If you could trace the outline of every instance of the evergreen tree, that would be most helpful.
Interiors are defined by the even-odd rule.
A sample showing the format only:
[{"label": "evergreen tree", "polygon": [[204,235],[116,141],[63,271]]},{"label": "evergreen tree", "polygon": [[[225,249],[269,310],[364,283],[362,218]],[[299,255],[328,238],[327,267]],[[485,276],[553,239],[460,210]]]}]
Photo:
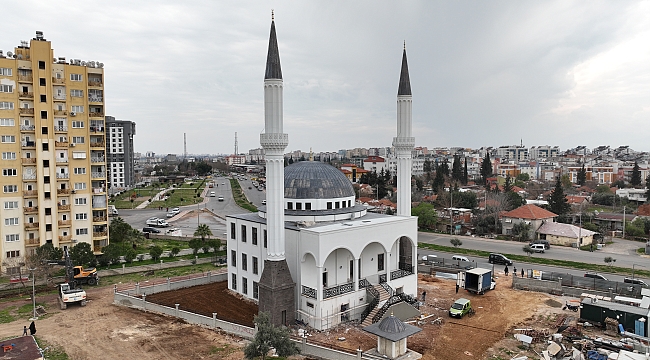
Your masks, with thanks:
[{"label": "evergreen tree", "polygon": [[445,182],[443,173],[439,170],[440,171],[436,171],[435,177],[433,181],[432,187],[434,192],[437,194],[444,186]]},{"label": "evergreen tree", "polygon": [[558,176],[555,187],[552,191],[548,199],[549,205],[549,210],[554,213],[561,216],[567,214],[570,210],[570,205],[564,193],[563,187],[560,178]]},{"label": "evergreen tree", "polygon": [[458,155],[454,155],[453,159],[452,170],[452,178],[457,181],[462,181],[463,177],[463,171],[461,165],[460,156]]},{"label": "evergreen tree", "polygon": [[465,185],[467,185],[468,181],[468,169],[467,160],[465,157],[464,166],[463,176],[462,183]]},{"label": "evergreen tree", "polygon": [[489,153],[490,152],[486,152],[486,154],[482,162],[481,167],[480,173],[482,180],[483,183],[487,185],[487,178],[491,176],[492,174],[492,166]]},{"label": "evergreen tree", "polygon": [[429,158],[426,158],[423,164],[423,171],[426,173],[430,172],[434,169],[432,169],[432,164]]},{"label": "evergreen tree", "polygon": [[503,190],[504,193],[508,193],[512,191],[512,180],[509,174],[507,174],[506,177],[504,185]]},{"label": "evergreen tree", "polygon": [[267,355],[271,348],[275,348],[277,354],[281,357],[287,357],[298,354],[300,351],[296,343],[291,342],[289,328],[272,325],[270,318],[268,313],[262,312],[254,317],[254,322],[258,331],[253,339],[244,349],[244,354],[247,359],[254,359],[259,357],[263,360],[266,359]]},{"label": "evergreen tree", "polygon": [[438,170],[441,171],[444,176],[448,176],[450,175],[450,171],[449,167],[448,160],[445,158],[442,163],[439,167]]},{"label": "evergreen tree", "polygon": [[650,203],[650,175],[648,175],[648,177],[646,179],[646,189],[647,187],[646,194],[646,195],[647,200],[645,201]]},{"label": "evergreen tree", "polygon": [[586,171],[584,163],[583,164],[580,170],[578,171],[577,176],[577,184],[581,186],[585,185],[586,181]]},{"label": "evergreen tree", "polygon": [[642,180],[641,175],[641,173],[637,161],[635,161],[630,181],[630,184],[636,187],[637,186],[641,185]]}]

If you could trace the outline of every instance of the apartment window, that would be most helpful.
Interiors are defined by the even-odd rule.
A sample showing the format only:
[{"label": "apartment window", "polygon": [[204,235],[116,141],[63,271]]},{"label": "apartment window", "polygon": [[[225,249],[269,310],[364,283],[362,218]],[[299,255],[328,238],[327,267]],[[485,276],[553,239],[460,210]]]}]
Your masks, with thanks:
[{"label": "apartment window", "polygon": [[242,242],[246,242],[247,240],[246,227],[245,225],[241,225],[241,236]]},{"label": "apartment window", "polygon": [[327,202],[327,209],[332,209],[332,202]]},{"label": "apartment window", "polygon": [[82,168],[74,168],[73,171],[75,175],[82,175],[86,174],[86,168],[80,167]]},{"label": "apartment window", "polygon": [[231,239],[236,239],[236,225],[235,223],[231,223]]},{"label": "apartment window", "polygon": [[70,89],[70,96],[73,97],[83,97],[83,90]]},{"label": "apartment window", "polygon": [[51,213],[51,208],[45,208],[45,215],[51,215],[52,211]]},{"label": "apartment window", "polygon": [[46,119],[48,118],[48,114],[47,111],[43,110],[42,112],[41,110],[41,119]]},{"label": "apartment window", "polygon": [[0,68],[0,76],[12,76],[12,69],[10,68]]},{"label": "apartment window", "polygon": [[79,228],[81,229],[76,229],[76,235],[87,235],[88,233],[88,228]]},{"label": "apartment window", "polygon": [[76,136],[72,137],[72,142],[76,144],[83,144],[85,142],[85,138],[82,136]]},{"label": "apartment window", "polygon": [[258,274],[258,258],[256,257],[252,257],[252,264],[253,270],[252,268],[253,274]]},{"label": "apartment window", "polygon": [[384,269],[384,254],[378,254],[377,257],[378,260],[377,265],[377,271],[383,271]]},{"label": "apartment window", "polygon": [[45,184],[49,184],[50,182],[50,176],[45,176],[43,177],[44,181]]},{"label": "apartment window", "polygon": [[5,202],[4,203],[4,209],[18,209],[18,201],[7,201]]},{"label": "apartment window", "polygon": [[0,118],[0,126],[15,126],[15,120],[11,118]]},{"label": "apartment window", "polygon": [[84,106],[78,105],[75,105],[71,106],[71,112],[76,113],[83,113],[84,111]]},{"label": "apartment window", "polygon": [[84,121],[72,121],[72,128],[84,128]]},{"label": "apartment window", "polygon": [[75,205],[86,205],[87,203],[87,199],[84,197],[80,198],[76,198],[74,199],[75,203]]},{"label": "apartment window", "polygon": [[6,254],[6,258],[13,258],[20,257],[20,250],[15,250],[13,251],[7,251]]},{"label": "apartment window", "polygon": [[71,72],[70,76],[70,80],[73,81],[83,81],[83,79],[82,74],[72,74]]},{"label": "apartment window", "polygon": [[14,152],[3,152],[2,155],[2,159],[5,160],[15,160],[16,158],[16,153]]},{"label": "apartment window", "polygon": [[75,183],[74,185],[74,189],[77,190],[84,190],[88,187],[87,186],[85,182],[81,182],[79,183]]},{"label": "apartment window", "polygon": [[39,82],[40,86],[46,86],[46,79],[44,78],[39,78]]},{"label": "apartment window", "polygon": [[43,103],[47,102],[47,96],[45,95],[40,95],[40,101]]},{"label": "apartment window", "polygon": [[258,243],[257,228],[253,227],[252,230],[252,243],[253,245],[257,245]]},{"label": "apartment window", "polygon": [[242,290],[243,294],[248,294],[247,279],[248,278],[242,277]]},{"label": "apartment window", "polygon": [[263,244],[264,248],[267,248],[267,230],[265,229],[263,233]]},{"label": "apartment window", "polygon": [[302,210],[302,203],[297,202],[296,205],[296,210]]},{"label": "apartment window", "polygon": [[13,85],[6,85],[0,84],[0,92],[7,93],[12,93],[13,91]]},{"label": "apartment window", "polygon": [[236,267],[237,259],[237,254],[235,250],[231,250],[231,265]]},{"label": "apartment window", "polygon": [[18,192],[18,188],[17,185],[4,185],[3,188],[4,193],[14,193]]},{"label": "apartment window", "polygon": [[44,168],[48,168],[50,163],[49,164],[49,160],[43,160],[43,166]]},{"label": "apartment window", "polygon": [[258,283],[254,281],[253,284],[253,297],[254,299],[258,299],[259,297],[259,290]]},{"label": "apartment window", "polygon": [[311,204],[312,203],[309,202],[305,203],[305,210],[311,210]]},{"label": "apartment window", "polygon": [[242,264],[241,266],[242,270],[247,271],[247,254],[243,253],[242,254]]},{"label": "apartment window", "polygon": [[231,286],[232,290],[237,290],[237,275],[233,273],[231,277],[231,281],[232,285]]},{"label": "apartment window", "polygon": [[45,70],[46,66],[45,61],[38,61],[38,68],[44,70]]},{"label": "apartment window", "polygon": [[6,242],[14,242],[19,241],[19,234],[7,234],[5,237]]},{"label": "apartment window", "polygon": [[42,134],[48,134],[48,127],[42,127]]},{"label": "apartment window", "polygon": [[293,208],[293,204],[292,202],[288,202],[287,204],[287,208],[288,210],[292,210]]},{"label": "apartment window", "polygon": [[86,159],[86,153],[84,152],[73,152],[73,159]]},{"label": "apartment window", "polygon": [[11,135],[2,135],[0,139],[2,143],[15,143],[15,136]]},{"label": "apartment window", "polygon": [[3,176],[17,176],[17,169],[3,169]]},{"label": "apartment window", "polygon": [[14,108],[14,103],[12,102],[6,102],[0,101],[0,110],[13,110]]},{"label": "apartment window", "polygon": [[75,219],[78,220],[87,220],[88,218],[88,214],[86,213],[79,213],[75,214]]},{"label": "apartment window", "polygon": [[335,202],[335,207],[337,210],[340,206],[340,203],[338,202],[339,201]]},{"label": "apartment window", "polygon": [[49,144],[47,143],[43,143],[42,146],[42,150],[45,151],[49,151]]},{"label": "apartment window", "polygon": [[51,192],[47,191],[48,192],[44,192],[44,198],[46,199],[50,199],[51,197]]},{"label": "apartment window", "polygon": [[19,221],[20,220],[16,217],[14,218],[6,218],[5,221],[5,226],[7,226],[18,225]]}]

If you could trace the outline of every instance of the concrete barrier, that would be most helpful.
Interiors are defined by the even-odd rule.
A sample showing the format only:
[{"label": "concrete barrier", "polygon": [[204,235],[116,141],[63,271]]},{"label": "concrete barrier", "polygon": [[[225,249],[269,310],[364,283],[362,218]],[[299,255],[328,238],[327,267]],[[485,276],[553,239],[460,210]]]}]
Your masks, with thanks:
[{"label": "concrete barrier", "polygon": [[560,285],[560,281],[541,280],[530,278],[512,277],[512,288],[520,290],[525,290],[549,293],[555,295],[564,295],[568,296],[579,297],[584,293],[586,293],[608,297],[612,295],[608,292],[594,290]]}]

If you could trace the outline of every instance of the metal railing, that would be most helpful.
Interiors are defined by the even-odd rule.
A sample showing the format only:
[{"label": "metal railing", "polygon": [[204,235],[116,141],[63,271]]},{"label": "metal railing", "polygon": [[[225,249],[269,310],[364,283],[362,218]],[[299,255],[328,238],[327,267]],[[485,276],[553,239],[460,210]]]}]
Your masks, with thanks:
[{"label": "metal railing", "polygon": [[57,132],[66,132],[68,131],[68,127],[66,126],[54,126],[54,131]]},{"label": "metal railing", "polygon": [[103,222],[107,221],[107,217],[105,216],[94,216],[93,218],[93,222]]},{"label": "metal railing", "polygon": [[68,114],[67,110],[54,110],[54,115],[66,115]]},{"label": "metal railing", "polygon": [[21,143],[22,147],[35,147],[35,142],[33,141],[24,141]]},{"label": "metal railing", "polygon": [[94,178],[104,178],[106,173],[104,172],[91,172],[91,177]]},{"label": "metal railing", "polygon": [[36,190],[24,190],[23,193],[24,196],[36,196],[38,195],[38,191]]},{"label": "metal railing", "polygon": [[66,95],[54,95],[53,98],[55,100],[66,100]]},{"label": "metal railing", "polygon": [[69,173],[57,173],[56,176],[57,179],[68,179],[69,177]]},{"label": "metal railing", "polygon": [[25,245],[28,246],[40,246],[40,240],[37,238],[33,238],[35,239],[26,239],[25,241]]},{"label": "metal railing", "polygon": [[69,204],[66,204],[62,205],[57,205],[58,210],[61,211],[68,211],[70,210],[70,206]]},{"label": "metal railing", "polygon": [[379,277],[379,283],[381,284],[386,282],[387,280],[387,274],[380,274]]},{"label": "metal railing", "polygon": [[327,299],[336,296],[340,295],[354,291],[354,283],[352,282],[351,282],[343,284],[323,289],[323,299]]},{"label": "metal railing", "polygon": [[22,158],[22,164],[35,164],[36,162],[36,158]]},{"label": "metal railing", "polygon": [[67,189],[57,189],[57,194],[60,195],[65,195],[70,194],[70,191],[72,190],[65,188]]},{"label": "metal railing", "polygon": [[366,295],[367,299],[372,299],[364,310],[361,315],[361,321],[362,323],[377,305],[378,305],[380,296],[379,292],[374,288],[370,282],[365,281],[366,287],[365,286],[366,291]]},{"label": "metal railing", "polygon": [[36,180],[37,178],[36,172],[32,174],[23,174],[23,180]]},{"label": "metal railing", "polygon": [[102,112],[90,112],[89,115],[89,117],[104,117],[104,113]]},{"label": "metal railing", "polygon": [[19,114],[20,113],[22,115],[33,115],[34,113],[34,108],[20,108]]},{"label": "metal railing", "polygon": [[52,77],[52,83],[57,84],[63,84],[65,83],[65,79],[62,78]]},{"label": "metal railing", "polygon": [[24,207],[23,210],[24,208],[24,213],[27,213],[38,212],[38,207],[36,206],[32,207]]},{"label": "metal railing", "polygon": [[69,143],[66,141],[55,141],[55,147],[67,147],[65,148],[69,147]]},{"label": "metal railing", "polygon": [[68,163],[68,158],[56,158],[56,163]]},{"label": "metal railing", "polygon": [[91,236],[96,237],[104,237],[108,235],[107,231],[101,231],[97,232],[93,231],[93,235]]},{"label": "metal railing", "polygon": [[308,297],[315,299],[317,299],[317,293],[316,289],[302,285],[302,289],[301,294]]},{"label": "metal railing", "polygon": [[102,81],[99,79],[89,79],[88,82],[88,86],[101,87],[102,85]]},{"label": "metal railing", "polygon": [[58,220],[58,225],[61,226],[70,226],[71,224],[71,220]]},{"label": "metal railing", "polygon": [[20,128],[21,131],[35,131],[35,125],[21,125]]},{"label": "metal railing", "polygon": [[34,94],[32,92],[19,92],[19,97],[22,98],[32,98],[33,100]]},{"label": "metal railing", "polygon": [[31,229],[40,227],[39,226],[39,222],[28,222],[23,226],[27,229]]},{"label": "metal railing", "polygon": [[91,102],[103,102],[103,97],[101,96],[89,96],[88,101]]},{"label": "metal railing", "polygon": [[33,80],[33,76],[29,75],[18,75],[18,81],[21,82],[32,82]]},{"label": "metal railing", "polygon": [[103,147],[101,148],[105,147],[105,142],[90,142],[90,146],[93,147]]},{"label": "metal railing", "polygon": [[65,236],[59,236],[58,238],[60,243],[61,242],[71,242],[72,238],[72,236],[71,235],[67,235]]},{"label": "metal railing", "polygon": [[105,162],[105,158],[101,157],[91,157],[91,162],[94,163]]}]

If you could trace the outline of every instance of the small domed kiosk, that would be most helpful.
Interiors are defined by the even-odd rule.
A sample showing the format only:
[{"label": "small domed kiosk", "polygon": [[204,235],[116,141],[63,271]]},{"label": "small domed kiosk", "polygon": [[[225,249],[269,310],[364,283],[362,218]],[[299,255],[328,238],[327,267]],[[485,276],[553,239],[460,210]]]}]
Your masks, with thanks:
[{"label": "small domed kiosk", "polygon": [[407,338],[423,330],[413,325],[406,324],[392,314],[379,322],[363,328],[363,330],[372,334],[377,335],[377,350],[378,355],[391,359],[400,359],[406,356],[410,359],[415,359],[419,358],[418,354],[407,349]]}]

